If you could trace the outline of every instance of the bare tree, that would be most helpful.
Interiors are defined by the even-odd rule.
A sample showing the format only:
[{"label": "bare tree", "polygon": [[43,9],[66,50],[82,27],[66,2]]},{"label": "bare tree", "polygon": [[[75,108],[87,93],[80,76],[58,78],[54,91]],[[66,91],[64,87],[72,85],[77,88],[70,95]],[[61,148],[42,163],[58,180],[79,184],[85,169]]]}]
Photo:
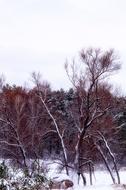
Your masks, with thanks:
[{"label": "bare tree", "polygon": [[[28,168],[26,150],[27,146],[29,146],[29,136],[28,138],[29,133],[29,129],[27,128],[26,113],[26,102],[24,96],[17,92],[15,92],[15,94],[11,93],[15,91],[12,90],[13,91],[8,90],[7,93],[3,93],[2,100],[0,108],[0,134],[1,132],[0,140],[0,144],[2,147],[2,149],[6,156],[9,155],[9,157],[14,159],[21,163],[22,164],[24,168],[28,173]],[[19,161],[20,159],[21,161],[21,162]],[[17,89],[14,90],[16,91]],[[22,163],[23,160],[23,164]]]},{"label": "bare tree", "polygon": [[99,49],[88,49],[86,50],[82,50],[80,54],[80,57],[82,62],[78,64],[73,61],[73,62],[70,67],[68,63],[65,64],[65,69],[70,80],[74,88],[74,89],[78,96],[78,116],[74,116],[74,118],[78,118],[77,119],[76,125],[78,122],[77,130],[78,128],[77,140],[75,148],[75,166],[77,170],[78,175],[81,175],[84,180],[85,184],[85,180],[83,176],[82,167],[80,167],[84,164],[82,163],[83,157],[83,148],[84,139],[87,133],[90,129],[91,128],[95,126],[95,122],[105,116],[108,111],[109,111],[111,102],[108,99],[108,102],[103,104],[104,100],[102,95],[100,94],[99,89],[109,76],[120,68],[120,65],[115,55],[113,50],[103,52]]},{"label": "bare tree", "polygon": [[[60,141],[62,148],[64,161],[64,165],[66,170],[66,174],[69,175],[68,167],[68,163],[67,152],[63,137],[64,137],[64,130],[61,131],[55,118],[51,112],[46,102],[46,99],[47,91],[49,87],[48,83],[44,82],[43,84],[41,81],[41,76],[38,72],[38,74],[34,73],[32,73],[32,77],[36,86],[37,90],[37,94],[42,104],[45,108],[47,112],[47,113],[53,122],[55,129],[54,133],[55,132],[56,132],[60,140]],[[51,131],[52,133],[52,130]]]}]

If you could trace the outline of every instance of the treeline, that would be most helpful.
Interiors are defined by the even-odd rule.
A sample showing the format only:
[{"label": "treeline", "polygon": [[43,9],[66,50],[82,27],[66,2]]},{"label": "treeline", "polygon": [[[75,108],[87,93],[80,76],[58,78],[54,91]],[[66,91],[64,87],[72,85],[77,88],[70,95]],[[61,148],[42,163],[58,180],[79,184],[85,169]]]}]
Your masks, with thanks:
[{"label": "treeline", "polygon": [[[42,158],[46,154],[60,154],[62,150],[57,134],[53,131],[55,127],[52,120],[49,116],[47,112],[41,102],[37,94],[36,88],[29,90],[22,87],[5,85],[0,94],[0,131],[1,157],[13,157],[16,159],[22,158],[22,152],[19,145],[22,146],[26,153],[27,157],[32,158],[36,156]],[[72,160],[72,154],[74,154],[74,149],[76,141],[77,126],[76,119],[80,117],[79,108],[79,97],[78,92],[74,92],[72,88],[68,91],[64,91],[63,89],[56,91],[52,91],[49,87],[46,87],[47,91],[46,98],[46,102],[49,108],[57,122],[61,131],[64,130],[64,139],[67,145],[67,148],[70,154]],[[125,98],[114,97],[106,86],[102,86],[99,90],[99,94],[103,96],[104,94],[104,100],[103,104],[107,102],[113,104],[111,109],[109,111],[105,116],[105,118],[98,120],[92,130],[93,131],[98,130],[104,133],[107,139],[111,140],[110,144],[117,143],[118,147],[112,148],[116,153],[125,156],[126,154],[126,150],[122,148],[126,146],[123,143],[126,137],[126,134],[124,133],[126,126],[126,109],[125,111],[126,102]],[[86,145],[84,144],[86,151],[84,149],[84,154],[86,154],[91,144],[86,141]],[[91,155],[93,155],[91,150]]]},{"label": "treeline", "polygon": [[70,73],[68,69],[68,64],[65,65],[66,72],[73,85],[73,87],[67,91],[63,90],[52,90],[50,86],[47,82],[41,82],[39,74],[34,73],[32,75],[35,85],[33,89],[26,89],[23,87],[6,85],[8,84],[1,85],[0,100],[0,156],[4,158],[13,158],[17,163],[22,164],[23,159],[23,165],[27,166],[26,160],[32,158],[40,158],[49,157],[62,159],[67,171],[68,163],[75,163],[76,169],[80,172],[85,163],[91,163],[93,162],[98,163],[107,158],[111,160],[107,145],[121,165],[125,162],[126,154],[126,99],[118,96],[111,92],[111,87],[106,81],[106,77],[112,72],[118,69],[117,65],[113,59],[113,52],[110,51],[103,53],[99,50],[88,49],[88,50],[81,52],[81,59],[86,68],[84,73],[81,71],[78,75],[78,70],[75,69],[75,63],[71,64],[72,72]]}]

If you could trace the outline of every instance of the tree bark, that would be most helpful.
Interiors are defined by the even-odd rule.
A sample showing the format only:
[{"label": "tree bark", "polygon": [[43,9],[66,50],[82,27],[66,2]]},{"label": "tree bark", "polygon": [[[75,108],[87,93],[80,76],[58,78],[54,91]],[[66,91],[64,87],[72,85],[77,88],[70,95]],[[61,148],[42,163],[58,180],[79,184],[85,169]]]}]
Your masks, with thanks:
[{"label": "tree bark", "polygon": [[112,173],[112,171],[110,167],[109,168],[109,164],[102,150],[101,151],[101,147],[98,145],[96,145],[96,147],[104,161],[107,169],[109,172],[113,182],[115,185],[115,179]]}]

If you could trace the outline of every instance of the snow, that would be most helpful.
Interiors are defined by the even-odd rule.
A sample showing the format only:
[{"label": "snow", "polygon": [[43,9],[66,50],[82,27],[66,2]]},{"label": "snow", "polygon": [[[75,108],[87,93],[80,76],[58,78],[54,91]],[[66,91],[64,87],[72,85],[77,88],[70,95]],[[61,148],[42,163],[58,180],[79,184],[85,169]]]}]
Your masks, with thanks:
[{"label": "snow", "polygon": [[[47,172],[46,174],[49,180],[50,179],[59,182],[67,179],[71,180],[74,184],[74,187],[72,188],[68,188],[68,190],[106,190],[122,190],[126,189],[126,186],[122,185],[125,184],[126,184],[126,168],[122,168],[122,170],[120,170],[121,185],[113,185],[112,182],[111,178],[108,172],[103,170],[102,171],[97,169],[94,174],[93,177],[93,184],[91,187],[89,180],[89,174],[87,173],[84,174],[86,178],[87,182],[87,184],[88,185],[84,186],[81,179],[79,185],[77,184],[78,177],[75,172],[71,170],[69,176],[66,175],[65,172],[60,170],[60,166],[59,161],[54,160],[56,161],[46,160],[44,161],[40,160],[41,164],[45,164],[43,165],[47,168]],[[23,174],[22,170],[15,170],[10,167],[9,170],[13,181],[16,181],[17,178],[22,178]],[[7,181],[3,182],[6,183],[6,182]],[[116,178],[116,175],[115,176]]]},{"label": "snow", "polygon": [[[117,190],[121,190],[126,189],[122,186],[114,185],[113,186],[111,178],[108,172],[106,171],[98,171],[98,170],[94,173],[93,180],[93,185],[91,186],[89,182],[89,174],[87,173],[85,173],[85,175],[87,182],[87,184],[84,188],[84,186],[81,180],[80,179],[80,183],[78,186],[77,180],[78,176],[73,172],[71,170],[70,175],[71,176],[67,176],[64,171],[60,172],[59,173],[58,169],[57,169],[59,165],[57,163],[53,163],[51,164],[47,163],[50,169],[48,175],[51,178],[55,179],[57,181],[61,181],[67,179],[72,180],[74,184],[74,188],[73,186],[72,190],[112,190],[116,189]],[[126,184],[126,171],[122,170],[124,171],[120,171],[121,184]],[[71,188],[67,189],[70,190]]]}]

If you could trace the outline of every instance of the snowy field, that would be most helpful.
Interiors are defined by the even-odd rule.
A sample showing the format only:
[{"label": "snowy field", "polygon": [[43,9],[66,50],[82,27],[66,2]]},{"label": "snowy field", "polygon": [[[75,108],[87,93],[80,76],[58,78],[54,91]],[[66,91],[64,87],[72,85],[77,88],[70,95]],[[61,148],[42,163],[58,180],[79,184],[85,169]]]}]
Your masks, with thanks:
[{"label": "snowy field", "polygon": [[69,188],[69,190],[71,189],[76,190],[115,190],[113,189],[121,190],[126,189],[126,186],[123,184],[126,184],[126,171],[124,170],[120,171],[121,185],[113,185],[112,182],[111,178],[108,172],[106,171],[95,171],[93,178],[93,185],[91,186],[89,182],[89,173],[85,174],[85,176],[87,180],[87,185],[85,186],[83,186],[82,180],[78,186],[77,179],[77,175],[73,172],[70,173],[70,177],[66,176],[65,172],[63,172],[59,173],[57,169],[58,165],[56,164],[48,164],[49,168],[50,168],[48,176],[51,178],[57,179],[57,181],[60,181],[67,178],[68,179],[72,180],[74,184],[74,186],[73,188]]},{"label": "snowy field", "polygon": [[[89,174],[87,173],[85,173],[85,176],[87,181],[87,185],[85,187],[83,184],[81,180],[80,181],[79,186],[77,182],[78,178],[78,177],[75,172],[71,171],[70,172],[70,176],[67,176],[63,170],[62,172],[59,168],[60,165],[56,163],[53,161],[42,161],[42,160],[40,161],[47,170],[46,175],[49,178],[47,179],[56,180],[57,182],[68,179],[72,181],[74,184],[73,188],[68,188],[68,190],[126,190],[126,169],[120,170],[120,175],[121,183],[120,187],[119,185],[113,185],[112,182],[111,178],[108,172],[106,171],[104,171],[96,170],[93,176],[93,185],[91,186],[89,182]],[[9,166],[10,173],[12,174],[12,179],[15,180],[18,178],[22,178],[23,174],[21,170],[15,170],[15,171]],[[116,176],[115,177],[116,179]]]}]

